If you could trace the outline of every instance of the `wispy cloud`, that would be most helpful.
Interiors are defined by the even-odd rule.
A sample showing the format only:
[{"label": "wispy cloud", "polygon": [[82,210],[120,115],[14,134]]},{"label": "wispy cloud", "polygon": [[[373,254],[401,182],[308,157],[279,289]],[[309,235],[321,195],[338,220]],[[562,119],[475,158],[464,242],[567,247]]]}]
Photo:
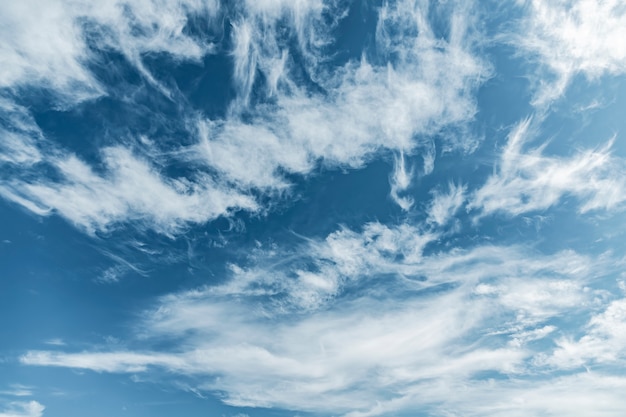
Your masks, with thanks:
[{"label": "wispy cloud", "polygon": [[[442,127],[471,120],[475,113],[475,104],[470,92],[480,84],[488,74],[487,66],[472,51],[471,15],[465,10],[453,10],[449,40],[435,39],[426,17],[429,5],[406,2],[384,6],[380,12],[376,37],[378,48],[370,54],[364,52],[361,61],[351,61],[332,71],[321,64],[327,59],[314,46],[314,41],[302,42],[311,61],[307,69],[312,81],[325,90],[324,95],[310,91],[306,84],[295,80],[298,68],[285,59],[285,41],[280,41],[272,20],[295,14],[304,20],[293,27],[298,37],[304,33],[323,39],[314,23],[322,20],[320,13],[325,9],[312,1],[310,9],[304,9],[300,3],[294,3],[293,9],[279,7],[238,24],[236,31],[243,40],[235,45],[236,68],[241,74],[236,78],[240,89],[247,91],[251,82],[250,54],[254,54],[260,67],[274,68],[279,63],[282,82],[271,89],[275,105],[251,108],[253,123],[241,121],[237,118],[224,121],[198,121],[201,140],[197,151],[190,154],[190,158],[218,169],[223,176],[239,183],[260,188],[285,187],[285,180],[279,172],[307,174],[321,161],[325,166],[360,167],[380,150],[409,151],[423,144],[415,137],[435,133]],[[247,35],[250,31],[264,35],[251,38]]]},{"label": "wispy cloud", "polygon": [[481,215],[499,212],[517,215],[532,211],[545,210],[555,205],[565,196],[575,196],[580,202],[579,212],[601,209],[608,210],[620,209],[626,198],[626,174],[623,161],[611,153],[612,139],[600,148],[579,151],[570,156],[552,156],[544,155],[545,144],[537,148],[525,150],[528,142],[536,136],[536,128],[530,118],[518,123],[512,130],[493,173],[482,187],[474,191],[467,208],[480,210]]},{"label": "wispy cloud", "polygon": [[461,382],[450,380],[439,383],[426,382],[415,387],[404,396],[379,403],[372,411],[348,413],[349,417],[361,417],[379,415],[392,415],[403,410],[426,409],[431,415],[442,416],[459,415],[497,417],[512,416],[516,417],[535,416],[563,416],[585,417],[591,414],[606,417],[618,417],[626,403],[620,393],[626,385],[626,378],[599,373],[585,372],[553,378],[548,381],[527,380],[516,378],[506,380],[494,379],[479,381]]},{"label": "wispy cloud", "polygon": [[9,180],[0,189],[0,193],[6,198],[15,202],[28,201],[35,206],[38,213],[51,213],[52,209],[73,223],[90,233],[100,230],[106,230],[115,223],[132,220],[163,233],[174,233],[187,222],[199,223],[214,219],[230,210],[245,209],[255,210],[256,204],[250,197],[216,184],[208,175],[200,173],[194,180],[165,178],[144,160],[136,157],[128,149],[121,147],[103,149],[103,158],[108,170],[104,175],[94,172],[89,165],[72,155],[63,156],[54,162],[63,177],[63,182],[52,182],[42,179],[31,182]]},{"label": "wispy cloud", "polygon": [[152,79],[142,62],[141,55],[150,52],[163,52],[181,59],[199,59],[211,48],[206,39],[195,39],[183,31],[188,18],[193,15],[204,15],[210,17],[217,9],[217,2],[185,1],[163,1],[145,0],[129,2],[122,0],[100,3],[95,3],[77,0],[52,0],[42,4],[30,1],[0,4],[0,37],[5,40],[0,47],[0,53],[5,63],[0,71],[0,88],[20,88],[26,86],[49,89],[58,95],[58,105],[62,106],[106,94],[106,88],[88,68],[95,58],[91,48],[98,50],[115,50],[121,52],[137,70]]},{"label": "wispy cloud", "polygon": [[[424,255],[424,247],[437,238],[406,225],[391,227],[373,223],[358,232],[342,229],[321,240],[312,240],[289,252],[274,248],[252,254],[253,266],[232,266],[230,278],[223,283],[163,297],[152,311],[147,312],[136,330],[145,351],[27,352],[20,360],[27,365],[56,366],[111,372],[149,372],[157,367],[188,377],[200,391],[219,391],[226,403],[239,406],[276,407],[307,411],[376,415],[418,407],[495,416],[504,411],[476,400],[489,397],[490,382],[478,376],[487,373],[510,381],[496,386],[503,396],[492,403],[522,395],[538,396],[533,387],[524,382],[527,375],[534,374],[538,354],[550,351],[542,341],[557,339],[561,331],[559,319],[574,309],[586,318],[603,302],[602,291],[594,289],[592,278],[607,272],[602,259],[594,260],[571,251],[541,255],[520,247],[485,246]],[[534,384],[566,383],[559,374],[564,368],[546,371]],[[157,352],[149,349],[152,340],[176,340],[177,349]],[[452,395],[461,384],[469,390],[467,395]],[[616,392],[610,391],[614,404],[620,404]],[[610,377],[596,375],[604,383],[611,384]]]},{"label": "wispy cloud", "polygon": [[619,299],[610,303],[603,312],[592,316],[585,327],[586,331],[584,335],[576,339],[571,335],[565,335],[556,341],[557,348],[549,354],[543,355],[537,358],[537,363],[562,369],[577,368],[587,365],[602,365],[623,366],[626,352],[626,327],[625,323],[626,315],[626,299]]},{"label": "wispy cloud", "polygon": [[65,346],[66,344],[62,339],[58,338],[52,338],[54,339],[49,339],[44,342],[45,344],[53,346]]},{"label": "wispy cloud", "polygon": [[0,143],[0,164],[5,163],[9,163],[15,165],[24,165],[29,166],[42,160],[42,155],[37,146],[37,141],[43,139],[43,134],[37,126],[27,109],[10,101],[0,97],[0,135],[3,139]]},{"label": "wispy cloud", "polygon": [[[220,9],[214,4],[194,1],[157,3],[149,0],[131,3],[119,1],[105,5],[70,4],[62,1],[52,2],[38,18],[52,28],[49,42],[70,42],[56,47],[43,42],[31,47],[34,58],[23,65],[37,65],[38,70],[15,65],[6,77],[7,86],[18,86],[22,83],[49,85],[62,92],[82,92],[74,84],[86,85],[98,94],[106,94],[88,69],[87,42],[99,51],[111,48],[120,51],[151,84],[161,83],[144,66],[142,59],[147,53],[165,53],[180,59],[198,59],[210,51],[205,42],[184,32],[188,16],[231,13],[232,31],[233,86],[238,94],[225,118],[209,119],[192,110],[179,124],[197,144],[176,149],[156,149],[175,163],[191,164],[194,174],[174,179],[147,162],[153,154],[121,142],[100,150],[103,168],[72,155],[71,150],[49,145],[45,151],[37,146],[35,136],[44,136],[33,120],[19,140],[6,142],[3,159],[19,161],[22,168],[3,181],[1,195],[40,215],[57,213],[90,233],[109,230],[115,224],[131,221],[164,233],[174,233],[186,224],[206,222],[239,209],[255,211],[264,209],[253,196],[281,196],[291,185],[285,174],[308,176],[317,167],[360,168],[378,154],[410,152],[430,143],[420,138],[432,136],[445,127],[466,123],[473,118],[477,108],[472,94],[490,73],[487,65],[473,52],[481,35],[474,30],[472,10],[456,2],[437,6],[424,2],[401,1],[383,5],[379,11],[374,46],[363,50],[362,58],[337,65],[325,49],[347,8],[335,2],[250,2],[239,8]],[[433,9],[449,22],[449,31],[444,38],[435,35],[428,18]],[[394,175],[393,195],[409,186],[411,177],[404,167]],[[28,166],[41,161],[59,173],[57,180],[41,174],[42,170]],[[9,57],[29,48],[18,36],[7,53]],[[249,97],[260,73],[268,85],[260,87],[254,103]],[[24,38],[39,25],[33,20],[19,29]],[[11,10],[4,18],[9,20],[20,14],[19,6],[2,6]],[[397,197],[404,208],[410,207],[409,197]],[[430,155],[427,171],[433,170],[434,154]],[[47,48],[46,54],[38,54],[38,48]],[[60,36],[72,29],[72,37]],[[292,56],[302,57],[297,65]]]},{"label": "wispy cloud", "polygon": [[399,194],[407,190],[411,183],[412,177],[414,175],[412,167],[407,169],[406,165],[405,154],[402,152],[394,158],[394,169],[390,179],[391,190],[390,195],[394,202],[400,206],[403,210],[408,211],[412,206],[414,202],[412,198],[408,196],[400,196]]},{"label": "wispy cloud", "polygon": [[17,397],[27,397],[33,395],[32,387],[19,384],[11,384],[8,390],[0,391],[0,395],[6,396]]},{"label": "wispy cloud", "polygon": [[465,186],[449,183],[447,192],[443,192],[438,190],[433,191],[433,197],[428,210],[428,217],[427,221],[438,226],[444,226],[452,219],[458,210],[462,207],[465,202],[466,197],[465,194],[467,190]]},{"label": "wispy cloud", "polygon": [[42,417],[45,407],[36,401],[24,402],[15,402],[10,402],[7,404],[3,404],[3,406],[0,410],[0,417]]},{"label": "wispy cloud", "polygon": [[577,0],[573,1],[559,0],[527,0],[518,2],[525,6],[525,14],[520,23],[519,34],[514,37],[514,44],[541,65],[535,100],[536,105],[543,106],[560,97],[575,76],[581,74],[592,79],[608,74],[626,74],[626,10],[620,0],[597,1],[591,0]]}]

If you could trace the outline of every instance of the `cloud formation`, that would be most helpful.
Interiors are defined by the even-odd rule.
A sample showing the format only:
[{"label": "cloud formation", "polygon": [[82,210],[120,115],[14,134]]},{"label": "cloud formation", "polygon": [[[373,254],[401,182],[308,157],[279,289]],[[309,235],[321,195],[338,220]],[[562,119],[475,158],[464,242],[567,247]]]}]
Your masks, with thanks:
[{"label": "cloud formation", "polygon": [[149,79],[153,79],[143,65],[142,55],[148,53],[167,53],[178,59],[198,60],[211,49],[207,39],[195,39],[183,32],[189,17],[195,15],[210,16],[217,11],[217,2],[192,0],[187,1],[143,0],[130,2],[123,0],[95,3],[78,0],[51,0],[43,4],[29,0],[17,3],[13,2],[0,4],[1,25],[0,36],[5,40],[0,47],[0,54],[6,63],[0,71],[0,88],[19,89],[28,86],[52,90],[57,96],[60,107],[106,94],[106,88],[88,67],[97,61],[94,50],[113,50],[121,53],[140,72]]},{"label": "cloud formation", "polygon": [[4,405],[4,407],[0,409],[0,417],[42,417],[45,407],[36,401],[24,402],[14,401]]},{"label": "cloud formation", "polygon": [[[254,212],[262,209],[257,196],[280,197],[291,185],[288,175],[308,176],[320,165],[326,169],[362,167],[375,156],[392,152],[399,154],[415,152],[432,142],[422,140],[446,128],[472,120],[477,109],[472,93],[490,73],[487,65],[473,53],[478,39],[470,9],[454,2],[437,6],[424,2],[400,1],[383,5],[378,12],[374,46],[365,48],[360,57],[338,65],[325,49],[348,8],[337,2],[253,2],[222,10],[215,4],[195,1],[177,2],[147,0],[130,4],[120,1],[99,5],[57,0],[22,26],[6,54],[18,61],[22,50],[34,57],[12,67],[4,77],[6,88],[43,87],[74,97],[65,104],[108,93],[89,69],[93,52],[112,49],[122,54],[141,76],[172,100],[180,98],[144,66],[144,56],[164,53],[179,60],[198,60],[212,50],[207,39],[184,30],[190,18],[226,13],[232,21],[232,80],[236,94],[225,117],[209,119],[191,108],[181,113],[183,120],[174,123],[191,138],[192,145],[164,148],[157,139],[139,135],[129,141],[141,145],[130,148],[128,139],[120,138],[116,144],[97,150],[102,161],[79,160],[70,150],[55,144],[31,117],[27,127],[9,133],[1,158],[20,166],[1,184],[3,197],[41,215],[56,213],[89,232],[106,231],[119,224],[139,222],[142,227],[153,224],[157,232],[172,233],[187,223],[206,222],[240,209]],[[194,173],[175,178],[149,161],[156,155],[167,155],[169,165],[183,164],[192,166]],[[449,30],[443,38],[434,34],[428,15],[440,12],[449,22]],[[394,176],[392,195],[408,187],[412,177],[400,169]],[[43,25],[51,28],[47,42],[32,43],[31,32]],[[13,22],[26,6],[2,6],[8,10],[4,19]],[[9,123],[29,118],[28,113],[19,117],[7,110]],[[57,179],[42,174],[44,165],[58,173]],[[407,210],[410,206],[410,197],[394,197]],[[189,104],[183,100],[176,105],[185,110]],[[430,158],[430,171],[434,162],[434,153]],[[169,118],[158,114],[153,120]],[[18,106],[9,101],[5,108]]]},{"label": "cloud formation", "polygon": [[98,174],[82,161],[71,155],[61,157],[53,163],[63,177],[63,182],[50,182],[43,180],[27,183],[10,180],[0,188],[0,194],[12,201],[23,204],[27,202],[33,206],[26,207],[39,214],[48,214],[53,209],[62,216],[90,233],[107,230],[111,224],[126,221],[134,221],[164,234],[172,234],[187,223],[201,223],[211,220],[232,210],[243,209],[255,210],[257,204],[249,197],[221,187],[206,175],[199,174],[194,180],[165,178],[145,161],[136,157],[122,146],[103,149],[103,159],[108,171],[103,175]]},{"label": "cloud formation", "polygon": [[[535,410],[549,400],[524,380],[542,368],[543,375],[533,385],[576,386],[580,378],[591,378],[564,367],[550,368],[536,360],[539,354],[552,351],[548,342],[566,330],[559,323],[571,308],[585,315],[605,302],[601,290],[593,288],[592,277],[604,274],[606,260],[593,260],[570,250],[543,256],[519,247],[479,246],[469,250],[455,250],[424,255],[424,249],[437,238],[405,225],[390,228],[373,222],[359,232],[342,229],[321,240],[313,240],[291,253],[275,248],[251,254],[255,266],[232,266],[230,278],[222,284],[166,296],[136,325],[144,350],[92,351],[75,352],[31,351],[21,357],[22,364],[65,367],[117,373],[154,372],[160,368],[188,378],[201,391],[218,392],[225,403],[237,406],[274,407],[296,410],[353,415],[377,415],[418,407],[432,411],[435,416],[462,411],[474,415],[498,416],[508,410]],[[593,377],[608,387],[606,393],[614,404],[620,403],[617,392],[623,381],[598,372]],[[497,385],[501,398],[490,397],[493,383],[479,377],[483,372],[508,381]],[[174,350],[156,352],[149,348],[151,341],[176,340]],[[502,398],[530,397],[527,407],[508,407]],[[465,394],[453,395],[461,385]],[[577,414],[590,411],[590,403]]]},{"label": "cloud formation", "polygon": [[538,0],[520,1],[525,7],[526,14],[521,21],[519,34],[514,36],[515,45],[537,62],[550,73],[551,77],[540,76],[534,101],[536,105],[543,106],[562,96],[574,77],[580,74],[592,80],[607,74],[618,75],[626,73],[626,10],[620,0],[597,1],[591,0],[552,0],[548,1]]},{"label": "cloud formation", "polygon": [[[489,112],[493,85],[480,90],[493,71],[482,48],[486,46],[478,2],[411,0],[384,1],[380,5],[337,0],[249,0],[234,3],[196,0],[116,0],[97,5],[81,0],[53,0],[39,7],[29,0],[0,6],[0,53],[10,65],[0,70],[0,197],[40,216],[58,215],[92,236],[109,233],[115,239],[90,239],[109,264],[97,267],[91,280],[112,294],[128,271],[161,280],[176,267],[194,279],[173,284],[177,290],[146,301],[140,283],[127,294],[134,320],[112,328],[129,330],[122,343],[92,347],[59,330],[42,350],[30,349],[19,356],[19,365],[64,368],[134,375],[133,381],[155,380],[202,395],[209,393],[231,406],[262,407],[353,417],[402,414],[418,409],[431,416],[623,415],[626,353],[626,300],[614,287],[624,263],[612,242],[594,245],[595,256],[560,243],[516,242],[496,231],[501,219],[558,209],[582,215],[620,212],[626,200],[626,170],[614,136],[605,145],[555,154],[542,139],[551,104],[578,75],[592,79],[624,72],[624,8],[615,1],[519,1],[518,35],[502,36],[538,64],[534,106],[544,118],[525,118],[515,125],[495,157],[493,172],[481,179],[487,151],[468,162],[482,135],[502,127],[484,113],[476,130],[468,128],[477,116],[479,102]],[[393,163],[380,207],[358,207],[359,214],[342,227],[324,203],[335,197],[330,171],[349,173],[377,160]],[[218,219],[264,215],[295,196],[302,198],[292,212],[250,221],[253,229],[237,235],[238,245],[217,248],[209,240],[212,226],[192,229]],[[306,227],[324,219],[314,238],[291,235],[282,243],[277,228],[298,225],[297,216],[311,216]],[[45,408],[39,402],[10,401],[0,417],[41,417]],[[314,214],[307,207],[307,180],[321,177]],[[12,386],[0,395],[27,398],[32,392],[27,386]],[[344,49],[342,36],[356,28],[365,33]],[[204,109],[201,94],[214,95],[219,111]],[[125,81],[106,83],[109,72]],[[80,137],[82,124],[94,125]],[[172,269],[155,272],[166,261]],[[354,18],[355,3],[364,14]],[[528,227],[520,217],[513,226]]]},{"label": "cloud formation", "polygon": [[433,197],[428,210],[428,217],[427,222],[440,226],[444,226],[452,219],[453,219],[456,213],[463,205],[465,201],[465,194],[467,190],[467,187],[450,182],[448,185],[448,192],[443,192],[436,189],[433,193]]},{"label": "cloud formation", "polygon": [[512,215],[517,215],[533,211],[545,210],[553,206],[566,196],[576,197],[579,201],[579,212],[583,213],[593,210],[612,210],[621,208],[626,198],[626,177],[623,160],[611,154],[612,139],[600,148],[579,151],[568,157],[544,155],[545,144],[536,148],[528,150],[524,149],[529,140],[535,137],[534,127],[530,118],[520,122],[513,128],[501,153],[499,162],[496,166],[494,174],[489,177],[484,185],[473,193],[467,208],[480,210],[481,215],[502,212]]}]

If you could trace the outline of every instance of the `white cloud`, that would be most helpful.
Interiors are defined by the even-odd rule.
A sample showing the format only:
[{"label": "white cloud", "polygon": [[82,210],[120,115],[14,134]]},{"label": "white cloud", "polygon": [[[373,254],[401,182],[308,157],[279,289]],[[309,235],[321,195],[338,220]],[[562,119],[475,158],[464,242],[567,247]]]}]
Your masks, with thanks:
[{"label": "white cloud", "polygon": [[[344,228],[331,234],[323,241],[309,241],[293,253],[286,253],[277,250],[263,251],[252,255],[252,259],[256,264],[251,267],[231,266],[232,280],[220,286],[207,289],[209,294],[237,296],[248,295],[259,296],[263,295],[278,296],[273,303],[264,307],[270,315],[285,311],[317,309],[347,290],[361,286],[365,282],[374,283],[387,275],[399,275],[409,277],[418,273],[421,269],[420,265],[423,249],[437,237],[430,233],[424,233],[417,228],[406,225],[390,228],[379,223],[370,223],[365,225],[362,232],[358,233]],[[279,268],[271,267],[278,262]]]},{"label": "white cloud", "polygon": [[[159,153],[186,164],[196,172],[185,178],[169,178],[146,162],[152,154],[143,155],[120,144],[101,149],[104,171],[76,158],[67,150],[49,145],[46,153],[35,145],[43,136],[34,122],[18,139],[6,141],[3,158],[20,164],[22,169],[0,184],[0,195],[42,216],[57,213],[90,233],[107,230],[114,224],[134,221],[163,233],[175,233],[188,223],[202,223],[238,209],[263,210],[251,195],[280,196],[291,186],[285,174],[309,175],[317,166],[359,168],[380,153],[394,152],[400,155],[433,143],[427,137],[446,127],[469,122],[477,111],[473,92],[489,74],[488,66],[473,53],[477,39],[471,9],[455,2],[435,7],[450,24],[446,39],[434,35],[429,23],[430,3],[404,0],[381,7],[376,33],[376,49],[364,51],[361,61],[352,60],[337,67],[325,48],[345,11],[345,5],[318,1],[280,2],[251,2],[241,9],[233,9],[233,83],[238,95],[224,119],[209,120],[190,111],[190,120],[179,121],[197,141],[197,145]],[[86,68],[90,57],[85,43],[91,42],[101,49],[113,49],[122,53],[150,83],[161,84],[143,66],[142,55],[162,52],[181,59],[198,59],[210,49],[204,40],[194,38],[184,32],[187,16],[213,16],[219,13],[217,3],[157,1],[90,3],[55,0],[30,16],[19,28],[16,21],[30,3],[0,6],[8,10],[4,18],[16,27],[17,34],[5,53],[14,60],[32,57],[9,67],[4,77],[6,86],[42,85],[72,96],[64,100],[70,103],[82,100],[84,94],[101,94],[105,92]],[[396,195],[410,185],[411,175],[398,163],[391,192],[406,210],[412,205],[409,198]],[[251,89],[259,72],[269,79],[262,103],[250,103]],[[42,176],[41,172],[28,166],[42,161],[61,173],[60,180]],[[49,28],[49,40],[33,41],[31,32],[43,33],[41,27]],[[424,170],[433,171],[434,154],[430,155]],[[290,56],[302,56],[298,65]]]},{"label": "white cloud", "polygon": [[556,340],[557,347],[552,353],[544,355],[536,359],[538,364],[556,367],[561,369],[576,368],[598,364],[610,364],[614,366],[626,363],[626,299],[620,299],[610,303],[603,312],[592,317],[586,327],[587,332],[576,341],[570,336],[564,336]]},{"label": "white cloud", "polygon": [[626,384],[626,378],[599,373],[582,373],[552,378],[548,381],[526,380],[514,378],[506,380],[496,379],[466,382],[447,380],[440,383],[427,382],[415,387],[404,395],[395,399],[381,402],[371,410],[346,414],[350,417],[362,417],[380,415],[394,415],[404,410],[427,409],[430,415],[441,416],[500,417],[511,416],[515,417],[538,416],[555,417],[562,416],[585,417],[591,415],[605,417],[618,417],[622,415],[626,402],[621,394]]},{"label": "white cloud", "polygon": [[10,180],[0,188],[0,194],[12,201],[22,204],[26,201],[34,207],[25,206],[40,214],[48,214],[53,210],[76,225],[91,233],[97,230],[106,230],[119,222],[134,220],[145,226],[166,234],[174,233],[186,223],[202,223],[237,209],[256,210],[256,204],[250,197],[215,183],[208,175],[199,174],[193,179],[182,178],[178,179],[165,178],[144,160],[137,158],[125,147],[111,147],[103,150],[103,159],[107,169],[104,174],[100,174],[75,156],[65,154],[53,162],[63,177],[63,182],[53,182],[42,179],[32,182],[25,180]]},{"label": "white cloud", "polygon": [[433,193],[433,197],[428,210],[428,217],[427,221],[439,226],[444,226],[450,221],[465,202],[465,195],[467,187],[449,182],[448,187],[448,192],[444,193],[436,190]]},{"label": "white cloud", "polygon": [[[278,247],[251,253],[252,266],[232,266],[229,279],[225,283],[162,297],[154,310],[147,312],[135,331],[146,350],[63,352],[31,351],[20,358],[27,365],[59,366],[109,372],[148,372],[155,367],[188,377],[200,391],[218,391],[226,403],[238,406],[272,407],[338,414],[375,415],[426,407],[475,415],[501,415],[505,402],[492,409],[485,404],[498,404],[504,398],[537,397],[534,387],[523,380],[534,371],[533,359],[544,350],[537,341],[555,339],[561,330],[554,320],[573,310],[586,317],[595,307],[596,291],[589,287],[591,279],[604,271],[602,263],[569,251],[543,256],[518,247],[487,246],[424,255],[424,247],[437,238],[406,225],[390,227],[375,223],[366,225],[360,233],[343,228],[322,240],[311,240],[288,252]],[[150,350],[151,341],[172,340],[178,348],[166,352]],[[547,371],[534,382],[539,385],[560,384],[558,372]],[[535,410],[546,398],[538,398],[528,406],[509,406],[509,411]],[[479,377],[486,372],[509,382],[490,382]],[[503,395],[483,404],[475,398],[487,399],[494,389]]]},{"label": "white cloud", "polygon": [[95,282],[105,284],[110,284],[118,282],[121,278],[128,270],[122,266],[116,266],[110,267],[104,270],[101,275],[100,275],[94,279]]},{"label": "white cloud", "polygon": [[82,37],[75,25],[74,16],[68,4],[60,1],[51,1],[43,3],[26,1],[22,2],[3,2],[0,6],[1,26],[0,37],[5,40],[0,47],[0,53],[5,63],[0,71],[0,87],[18,87],[24,84],[42,85],[59,92],[66,91],[70,88],[73,99],[79,100],[101,94],[101,88],[83,64],[86,53],[86,47]]},{"label": "white cloud", "polygon": [[64,346],[67,344],[60,338],[55,338],[47,340],[44,343],[48,345],[57,346]]},{"label": "white cloud", "polygon": [[11,402],[5,405],[4,405],[3,409],[0,409],[0,417],[42,417],[45,407],[36,401],[31,401],[29,402]]},{"label": "white cloud", "polygon": [[9,163],[15,165],[24,165],[28,166],[36,163],[42,160],[42,155],[37,146],[37,141],[43,139],[43,134],[36,125],[32,117],[26,109],[0,97],[0,137],[2,137],[2,141],[0,141],[0,163]]},{"label": "white cloud", "polygon": [[11,384],[9,389],[7,390],[0,391],[0,395],[6,396],[17,397],[27,397],[33,395],[32,387],[27,386],[19,384]]},{"label": "white cloud", "polygon": [[106,89],[89,70],[88,65],[94,58],[88,47],[121,52],[141,72],[151,80],[151,76],[143,67],[141,55],[150,52],[161,52],[169,54],[176,58],[197,60],[211,48],[206,39],[194,39],[183,32],[189,15],[204,15],[209,17],[217,11],[217,2],[204,2],[197,0],[178,1],[158,0],[91,2],[79,0],[51,0],[44,3],[28,0],[19,2],[1,2],[0,11],[0,37],[5,40],[0,47],[0,53],[5,63],[0,70],[0,87],[17,88],[28,86],[50,89],[59,95],[59,105],[70,104],[106,93]]},{"label": "white cloud", "polygon": [[[207,24],[218,11],[218,3],[213,1],[188,0],[184,1],[152,0],[99,2],[95,3],[78,0],[53,0],[42,3],[27,0],[22,2],[1,2],[0,7],[0,37],[5,40],[0,46],[4,64],[0,70],[0,87],[6,97],[17,94],[24,88],[44,89],[54,93],[51,106],[62,108],[108,93],[88,67],[99,64],[93,50],[118,51],[149,81],[166,91],[144,66],[143,57],[149,53],[165,53],[178,60],[198,60],[212,49],[210,40],[194,37],[183,30],[189,17],[207,18]],[[27,110],[2,97],[1,106],[2,115],[0,161],[15,165],[10,177],[1,179],[0,195],[39,215],[59,214],[86,231],[106,230],[118,222],[135,221],[164,233],[172,233],[188,222],[204,222],[240,208],[254,210],[257,206],[249,197],[215,182],[201,173],[192,178],[167,178],[159,174],[141,157],[137,157],[120,145],[101,150],[107,171],[103,175],[67,151],[58,147],[43,133]],[[59,172],[61,179],[56,181],[44,175],[43,165]]]},{"label": "white cloud", "polygon": [[519,2],[525,6],[525,15],[522,19],[518,34],[513,41],[523,52],[528,54],[547,70],[551,76],[540,79],[535,99],[535,105],[544,105],[561,96],[574,76],[580,74],[592,79],[608,74],[626,74],[626,9],[620,0],[528,0]]},{"label": "white cloud", "polygon": [[612,140],[601,148],[579,151],[568,157],[543,155],[545,145],[525,151],[524,147],[533,135],[531,118],[518,123],[512,130],[495,170],[484,185],[473,194],[468,205],[469,209],[479,209],[482,215],[499,212],[517,215],[532,211],[545,210],[555,205],[565,196],[575,196],[580,202],[579,212],[583,213],[593,210],[618,210],[626,199],[626,173],[623,168],[624,162],[611,154]]},{"label": "white cloud", "polygon": [[[436,38],[426,17],[429,10],[429,4],[401,1],[393,5],[386,4],[380,11],[376,36],[377,48],[372,59],[368,59],[365,51],[360,61],[352,61],[332,70],[322,64],[329,58],[321,54],[318,46],[325,43],[333,25],[321,26],[323,7],[317,2],[297,2],[289,7],[282,3],[273,7],[258,5],[258,15],[253,15],[235,24],[235,46],[233,52],[236,85],[246,103],[257,69],[273,80],[268,90],[273,97],[272,105],[260,105],[247,109],[253,119],[245,122],[236,117],[221,121],[198,120],[197,125],[201,140],[197,148],[187,152],[189,160],[218,169],[221,175],[244,186],[282,189],[287,185],[282,173],[308,174],[320,162],[327,167],[360,167],[379,152],[394,151],[401,154],[429,144],[417,137],[436,134],[442,127],[466,122],[472,119],[476,111],[474,98],[471,93],[488,75],[488,66],[473,53],[475,33],[471,29],[472,16],[467,9],[450,7],[450,35],[448,40]],[[289,17],[301,46],[298,53],[306,54],[307,74],[323,90],[323,94],[310,90],[305,83],[297,80],[299,68],[287,57],[285,41],[279,39],[278,18]],[[404,172],[403,187],[407,188],[411,180]],[[404,208],[410,205],[408,200],[402,199]]]},{"label": "white cloud", "polygon": [[404,152],[399,152],[401,153],[394,158],[394,170],[390,178],[391,191],[390,195],[394,202],[400,206],[403,210],[407,211],[412,207],[414,202],[412,198],[407,196],[403,197],[398,194],[407,190],[411,183],[412,178],[414,174],[412,168],[407,170]]}]

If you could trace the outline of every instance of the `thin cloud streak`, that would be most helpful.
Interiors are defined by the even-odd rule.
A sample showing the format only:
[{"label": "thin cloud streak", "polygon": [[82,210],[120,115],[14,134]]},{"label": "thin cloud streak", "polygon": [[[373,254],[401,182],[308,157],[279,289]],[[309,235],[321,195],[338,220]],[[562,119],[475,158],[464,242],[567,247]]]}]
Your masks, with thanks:
[{"label": "thin cloud streak", "polygon": [[65,181],[58,183],[42,181],[30,183],[10,180],[0,188],[0,195],[15,202],[30,201],[37,213],[51,213],[52,209],[87,232],[104,231],[117,222],[133,220],[162,233],[169,234],[175,233],[187,223],[202,223],[226,214],[231,210],[245,209],[256,210],[256,204],[250,197],[222,187],[207,176],[200,174],[192,181],[185,178],[178,179],[164,178],[145,161],[137,158],[122,146],[103,149],[103,159],[109,171],[103,176],[93,171],[90,166],[72,155],[54,161]]},{"label": "thin cloud streak", "polygon": [[593,210],[603,210],[612,211],[621,209],[626,198],[626,173],[623,168],[624,162],[611,154],[612,139],[600,148],[580,151],[569,157],[544,155],[545,144],[537,148],[525,150],[526,145],[535,135],[532,119],[528,118],[520,122],[512,129],[507,142],[501,153],[499,162],[496,166],[494,174],[489,177],[484,185],[473,193],[468,204],[468,209],[478,210],[480,217],[500,211],[514,216],[534,211],[545,210],[555,205],[566,196],[574,196],[580,201],[579,212],[584,213]]}]

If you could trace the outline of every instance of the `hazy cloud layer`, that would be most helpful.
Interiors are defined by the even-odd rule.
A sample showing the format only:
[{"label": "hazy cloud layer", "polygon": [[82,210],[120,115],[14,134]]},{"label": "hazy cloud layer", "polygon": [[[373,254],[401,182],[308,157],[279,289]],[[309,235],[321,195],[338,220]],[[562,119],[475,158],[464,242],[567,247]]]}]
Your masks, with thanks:
[{"label": "hazy cloud layer", "polygon": [[[72,352],[30,351],[20,359],[24,364],[58,366],[109,372],[146,372],[156,367],[189,377],[200,391],[221,392],[226,403],[239,406],[271,407],[352,415],[378,415],[414,407],[429,409],[436,415],[463,412],[473,415],[502,415],[508,410],[532,412],[547,406],[550,397],[535,387],[543,385],[581,391],[580,379],[593,378],[607,387],[599,393],[618,405],[622,380],[600,372],[589,376],[549,358],[561,356],[561,339],[568,336],[568,323],[562,320],[571,308],[591,318],[591,338],[601,333],[603,319],[617,308],[601,289],[594,289],[594,278],[605,273],[612,260],[594,260],[569,250],[545,257],[521,247],[478,246],[470,250],[454,250],[424,256],[424,247],[437,238],[406,225],[388,227],[373,222],[359,232],[342,229],[321,240],[312,240],[290,253],[277,248],[252,253],[253,266],[231,266],[231,277],[223,284],[163,297],[153,311],[148,311],[137,329],[146,348],[140,351]],[[488,397],[490,381],[474,378],[485,371],[508,381],[496,385],[500,397]],[[178,348],[165,352],[150,351],[150,340],[176,340]],[[603,355],[605,345],[582,342],[595,355]],[[505,398],[529,397],[527,404],[514,408]],[[593,402],[576,408],[574,416],[592,412]],[[593,311],[604,304],[609,312],[595,317]],[[530,375],[535,375],[532,388],[525,379]],[[557,413],[563,406],[551,406],[547,408]],[[455,394],[460,386],[464,386],[463,394]],[[588,364],[589,353],[581,361]],[[609,407],[604,415],[614,415]],[[622,360],[622,354],[609,360]]]}]

